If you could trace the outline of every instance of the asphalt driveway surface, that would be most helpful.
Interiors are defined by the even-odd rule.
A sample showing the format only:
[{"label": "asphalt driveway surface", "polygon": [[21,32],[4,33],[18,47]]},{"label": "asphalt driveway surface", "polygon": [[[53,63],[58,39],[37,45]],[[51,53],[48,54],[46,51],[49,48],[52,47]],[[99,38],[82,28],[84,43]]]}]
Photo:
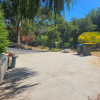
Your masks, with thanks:
[{"label": "asphalt driveway surface", "polygon": [[11,48],[7,48],[7,50],[11,52],[17,54],[15,55],[25,54],[36,53],[47,52],[45,51],[33,50],[29,50],[21,49]]},{"label": "asphalt driveway surface", "polygon": [[30,53],[20,54],[18,58],[17,57],[16,68],[8,70],[6,74],[5,78],[1,86],[0,87],[0,100],[97,100],[97,97],[100,93],[100,68],[98,67],[93,66],[87,61],[89,60],[97,57],[89,56],[79,56],[73,53],[50,52],[49,52],[41,52],[37,53]]}]

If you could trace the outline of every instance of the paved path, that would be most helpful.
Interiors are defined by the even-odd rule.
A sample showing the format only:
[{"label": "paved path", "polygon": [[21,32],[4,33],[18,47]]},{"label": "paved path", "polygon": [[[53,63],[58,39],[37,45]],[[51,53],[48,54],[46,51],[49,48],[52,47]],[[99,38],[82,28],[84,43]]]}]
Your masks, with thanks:
[{"label": "paved path", "polygon": [[75,54],[71,53],[51,52],[42,52],[40,53],[34,53],[24,54],[20,54],[17,60],[16,68],[12,69],[8,71],[2,84],[0,87],[0,100],[96,100],[97,97],[100,93],[100,68],[98,67],[93,66],[87,61],[89,60],[96,57],[90,56],[79,56]]},{"label": "paved path", "polygon": [[17,54],[15,55],[26,54],[35,53],[48,52],[46,51],[33,50],[26,50],[22,49],[10,48],[6,48],[11,52]]}]

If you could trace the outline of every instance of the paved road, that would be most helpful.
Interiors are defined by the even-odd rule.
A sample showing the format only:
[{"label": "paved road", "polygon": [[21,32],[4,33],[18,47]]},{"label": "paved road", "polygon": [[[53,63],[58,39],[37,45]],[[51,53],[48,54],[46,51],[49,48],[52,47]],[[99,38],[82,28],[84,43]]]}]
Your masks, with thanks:
[{"label": "paved road", "polygon": [[7,72],[4,80],[1,86],[0,87],[0,100],[96,100],[98,94],[99,95],[100,93],[100,68],[98,67],[93,66],[87,61],[89,60],[96,57],[90,56],[79,56],[75,54],[71,53],[51,52],[42,52],[40,53],[34,53],[20,54],[18,58],[17,59],[16,68],[12,69]]},{"label": "paved road", "polygon": [[8,50],[18,55],[23,54],[36,53],[47,52],[45,51],[33,50],[27,50],[21,49],[11,48],[7,48]]}]

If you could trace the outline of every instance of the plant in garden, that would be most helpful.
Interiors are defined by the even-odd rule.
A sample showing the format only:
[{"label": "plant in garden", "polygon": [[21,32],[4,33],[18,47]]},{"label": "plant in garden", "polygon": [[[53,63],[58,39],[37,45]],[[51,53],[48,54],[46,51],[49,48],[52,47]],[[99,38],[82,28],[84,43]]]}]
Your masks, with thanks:
[{"label": "plant in garden", "polygon": [[62,49],[60,49],[54,48],[53,51],[55,52],[62,51]]},{"label": "plant in garden", "polygon": [[81,34],[78,38],[78,42],[81,43],[92,43],[92,46],[95,47],[100,47],[100,32],[85,32]]},{"label": "plant in garden", "polygon": [[4,52],[6,52],[6,47],[8,46],[8,42],[9,43],[7,39],[7,35],[8,35],[6,30],[4,29],[6,28],[3,17],[3,10],[1,10],[1,4],[0,6],[0,54]]},{"label": "plant in garden", "polygon": [[43,49],[47,43],[47,41],[48,37],[43,35],[41,35],[41,42],[43,46]]},{"label": "plant in garden", "polygon": [[14,57],[15,55],[15,53],[11,53],[11,51],[8,56]]},{"label": "plant in garden", "polygon": [[64,43],[64,47],[67,48],[69,48],[70,44],[70,42],[66,43]]},{"label": "plant in garden", "polygon": [[57,41],[58,42],[57,46],[59,47],[59,46],[62,41],[60,37],[61,34],[58,30],[58,26],[51,26],[53,27],[49,27],[47,31],[48,38],[47,43],[50,48],[55,48],[55,42]]},{"label": "plant in garden", "polygon": [[73,38],[69,38],[69,42],[65,43],[64,42],[64,47],[67,48],[69,48],[71,43],[72,41],[73,43]]}]

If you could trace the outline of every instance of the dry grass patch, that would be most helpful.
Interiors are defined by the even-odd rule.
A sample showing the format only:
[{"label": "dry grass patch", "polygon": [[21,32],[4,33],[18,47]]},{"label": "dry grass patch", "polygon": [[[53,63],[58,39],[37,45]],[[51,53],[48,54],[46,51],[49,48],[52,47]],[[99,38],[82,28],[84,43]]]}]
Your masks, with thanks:
[{"label": "dry grass patch", "polygon": [[95,56],[100,57],[100,51],[93,51],[95,52],[91,52],[92,56]]},{"label": "dry grass patch", "polygon": [[49,51],[49,48],[47,47],[42,48],[44,47],[42,46],[35,47],[22,44],[25,49],[27,49],[31,48],[32,50],[36,50],[45,51]]},{"label": "dry grass patch", "polygon": [[95,66],[100,67],[100,58],[94,58],[91,60],[89,60],[90,63]]}]

